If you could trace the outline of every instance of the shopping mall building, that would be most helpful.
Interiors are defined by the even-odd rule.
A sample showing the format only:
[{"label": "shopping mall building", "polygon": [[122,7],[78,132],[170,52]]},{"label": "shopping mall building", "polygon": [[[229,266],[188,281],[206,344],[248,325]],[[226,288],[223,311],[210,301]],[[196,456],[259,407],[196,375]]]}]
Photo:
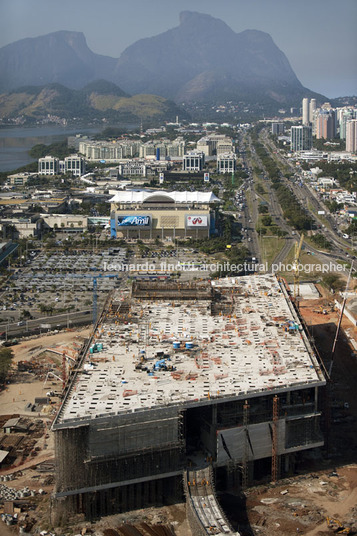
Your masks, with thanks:
[{"label": "shopping mall building", "polygon": [[205,238],[215,233],[215,217],[220,201],[212,192],[186,191],[182,192],[176,191],[168,192],[160,190],[154,191],[144,190],[118,191],[110,201],[111,205],[111,236],[119,238],[160,239],[171,239],[187,237],[200,238]]}]

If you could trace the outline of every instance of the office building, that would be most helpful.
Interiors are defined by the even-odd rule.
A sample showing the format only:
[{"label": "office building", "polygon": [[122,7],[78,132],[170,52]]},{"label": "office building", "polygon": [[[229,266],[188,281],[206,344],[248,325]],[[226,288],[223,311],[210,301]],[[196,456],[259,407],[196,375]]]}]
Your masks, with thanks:
[{"label": "office building", "polygon": [[312,126],[291,126],[291,150],[297,152],[295,151],[299,151],[310,150],[312,147]]},{"label": "office building", "polygon": [[39,158],[38,163],[38,172],[40,175],[53,176],[59,174],[59,159],[55,157],[50,156],[46,156],[46,157]]},{"label": "office building", "polygon": [[198,172],[203,170],[205,163],[205,156],[203,152],[193,151],[188,153],[183,156],[183,160],[182,169],[183,171]]},{"label": "office building", "polygon": [[221,154],[217,155],[217,169],[218,173],[224,174],[227,173],[234,173],[236,170],[236,157],[234,153],[224,153],[226,154]]}]

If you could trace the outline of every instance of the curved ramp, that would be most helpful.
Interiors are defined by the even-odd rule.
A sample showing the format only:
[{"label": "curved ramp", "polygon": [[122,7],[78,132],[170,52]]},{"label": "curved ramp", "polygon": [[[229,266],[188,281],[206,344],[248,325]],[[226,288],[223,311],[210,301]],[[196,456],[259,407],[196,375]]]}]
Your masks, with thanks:
[{"label": "curved ramp", "polygon": [[213,476],[211,467],[207,467],[199,470],[189,470],[184,473],[184,485],[186,498],[189,514],[188,518],[196,534],[203,536],[209,535],[224,536],[240,536],[240,533],[234,531],[225,516],[216,498],[213,482]]}]

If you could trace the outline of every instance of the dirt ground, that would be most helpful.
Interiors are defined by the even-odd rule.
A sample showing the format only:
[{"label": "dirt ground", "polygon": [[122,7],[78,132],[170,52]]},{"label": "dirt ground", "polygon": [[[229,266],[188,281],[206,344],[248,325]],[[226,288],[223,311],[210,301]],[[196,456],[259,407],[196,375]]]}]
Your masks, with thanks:
[{"label": "dirt ground", "polygon": [[97,523],[95,528],[97,536],[103,536],[105,529],[119,527],[123,523],[134,525],[138,525],[142,522],[145,522],[151,525],[163,525],[167,524],[173,527],[175,532],[175,536],[193,536],[186,517],[186,508],[184,503],[167,506],[160,508],[152,508],[134,511],[129,513],[115,516],[108,516]]},{"label": "dirt ground", "polygon": [[[61,355],[57,356],[51,352],[43,354],[47,348],[58,349],[61,353],[65,348],[68,353],[79,348],[85,338],[89,337],[90,329],[86,328],[75,331],[62,332],[52,335],[46,335],[26,340],[12,347],[14,354],[12,372],[9,377],[9,382],[0,393],[0,416],[21,416],[31,421],[40,419],[45,423],[43,435],[39,437],[34,448],[34,453],[21,462],[21,454],[15,464],[9,467],[3,466],[0,471],[1,478],[11,474],[12,480],[6,482],[6,486],[15,490],[20,490],[27,487],[37,493],[41,488],[45,493],[43,497],[36,495],[36,503],[43,504],[44,508],[38,510],[48,510],[48,498],[53,489],[54,477],[53,473],[54,459],[54,446],[53,435],[49,429],[60,402],[59,398],[53,399],[53,404],[40,407],[40,411],[30,412],[25,409],[28,403],[33,404],[36,397],[44,397],[49,390],[60,391],[62,386],[60,381],[52,378],[45,382],[45,375],[42,369],[36,373],[18,372],[17,365],[19,361],[29,361],[42,355],[45,362],[48,355],[51,362],[61,362]],[[8,527],[0,520],[0,535],[9,536],[18,533],[18,526]],[[35,467],[42,463],[49,463],[49,471],[39,472]],[[43,519],[48,519],[48,511],[44,511]]]},{"label": "dirt ground", "polygon": [[337,472],[325,471],[300,476],[285,480],[274,486],[261,486],[247,490],[247,509],[251,526],[255,535],[266,536],[302,534],[306,536],[326,536],[334,533],[328,528],[326,520],[327,516],[337,519],[346,526],[353,527],[353,534],[357,527],[357,465],[351,465],[337,468]]},{"label": "dirt ground", "polygon": [[[35,398],[45,396],[46,392],[51,388],[60,387],[60,382],[53,378],[45,384],[43,377],[39,381],[34,374],[15,374],[5,389],[0,394],[0,415],[25,414],[25,407],[28,402],[33,403]],[[48,348],[69,349],[75,345],[79,345],[90,333],[90,329],[87,328],[76,331],[62,332],[52,335],[39,336],[28,340],[24,340],[17,345],[11,347],[14,353],[13,363],[15,365],[20,361],[27,361],[43,352]],[[59,355],[56,360],[61,360]],[[56,358],[56,354],[52,355]],[[16,370],[16,366],[12,367]]]},{"label": "dirt ground", "polygon": [[[306,536],[328,536],[334,533],[327,525],[326,516],[336,518],[357,533],[357,398],[355,394],[357,382],[357,360],[351,345],[351,339],[357,340],[357,328],[344,318],[333,364],[330,401],[331,411],[331,423],[329,449],[323,449],[311,455],[308,450],[297,466],[297,474],[280,481],[276,485],[264,484],[246,490],[246,511],[252,534],[259,536],[288,536],[298,534]],[[99,536],[111,533],[106,531],[117,528],[124,522],[133,525],[145,522],[154,525],[172,524],[177,536],[193,536],[187,521],[185,503],[161,508],[152,508],[104,518],[95,524],[81,522],[65,531],[66,534],[79,534],[84,527],[90,528]],[[332,344],[335,336],[338,313],[333,309],[332,299],[320,288],[323,297],[317,300],[304,300],[300,302],[300,311],[311,333],[312,337],[325,364],[329,369]],[[0,416],[23,412],[25,404],[44,393],[43,380],[10,384],[0,396]],[[78,332],[64,332],[23,342],[13,348],[15,352],[15,362],[25,360],[49,347],[69,347],[90,334],[88,329]],[[49,494],[53,486],[47,483],[49,474],[40,474],[33,468],[34,460],[30,460],[21,467],[22,472],[8,485],[17,489],[28,486],[32,489],[45,489]],[[36,527],[41,530],[48,527],[48,493],[37,510],[41,521]],[[45,446],[36,460],[36,464],[42,461],[53,461],[53,444],[50,433]],[[6,536],[14,535],[13,531],[3,526],[0,520],[0,534]],[[48,421],[53,417],[49,414]]]},{"label": "dirt ground", "polygon": [[63,331],[56,334],[37,336],[30,339],[24,340],[12,348],[15,354],[14,361],[15,362],[28,359],[31,355],[32,351],[38,349],[57,346],[67,346],[76,341],[80,341],[89,336],[91,329],[86,327],[85,328],[73,331]]},{"label": "dirt ground", "polygon": [[[357,340],[357,329],[345,316],[342,322],[333,362],[330,387],[330,410],[331,414],[329,447],[320,450],[309,458],[308,451],[296,468],[302,474],[279,482],[278,485],[260,486],[250,489],[246,492],[247,500],[246,504],[248,517],[253,533],[260,536],[288,536],[301,533],[307,536],[322,536],[334,534],[333,530],[328,528],[326,517],[335,518],[352,529],[350,534],[357,534],[357,398],[355,394],[357,383],[357,359],[351,344],[351,339]],[[335,336],[339,313],[334,310],[332,298],[323,288],[319,288],[322,298],[315,300],[301,300],[300,311],[310,331],[311,336],[328,371],[331,361],[331,352]]]}]

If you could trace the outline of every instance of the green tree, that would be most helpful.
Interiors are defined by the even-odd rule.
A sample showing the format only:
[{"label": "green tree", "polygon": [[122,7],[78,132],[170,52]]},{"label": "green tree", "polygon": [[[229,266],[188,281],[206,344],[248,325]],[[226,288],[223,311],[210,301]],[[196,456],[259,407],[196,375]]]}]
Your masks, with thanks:
[{"label": "green tree", "polygon": [[344,284],[339,275],[331,273],[324,275],[322,279],[324,285],[328,288],[333,290],[334,291],[341,290],[344,288]]},{"label": "green tree", "polygon": [[5,381],[8,373],[11,366],[14,355],[13,351],[9,348],[0,348],[0,384],[4,384]]},{"label": "green tree", "polygon": [[272,223],[272,218],[270,214],[266,214],[262,216],[261,220],[263,225],[266,226],[270,226]]}]

